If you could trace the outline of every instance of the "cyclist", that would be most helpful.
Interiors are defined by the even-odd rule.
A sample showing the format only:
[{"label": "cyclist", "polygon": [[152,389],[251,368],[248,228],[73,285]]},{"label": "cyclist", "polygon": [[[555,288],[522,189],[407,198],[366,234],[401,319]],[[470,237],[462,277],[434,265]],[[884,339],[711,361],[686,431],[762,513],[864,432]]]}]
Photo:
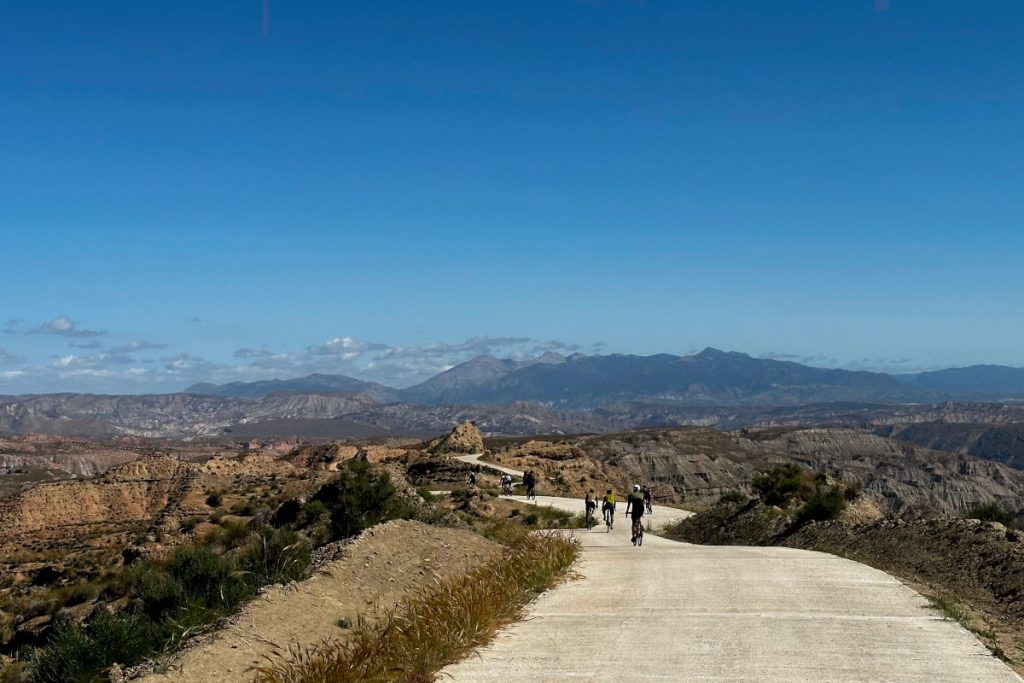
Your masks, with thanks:
[{"label": "cyclist", "polygon": [[532,469],[526,472],[524,479],[524,484],[527,490],[526,496],[527,500],[532,498],[536,501],[536,493],[535,489],[537,482],[537,478]]},{"label": "cyclist", "polygon": [[646,508],[643,495],[639,484],[635,484],[627,499],[626,515],[631,517],[632,521],[632,541],[633,545],[637,545],[642,539],[643,532],[642,519]]},{"label": "cyclist", "polygon": [[586,495],[585,502],[585,513],[586,527],[589,531],[594,526],[594,513],[597,507],[597,501],[594,489],[590,489]]},{"label": "cyclist", "polygon": [[609,532],[613,527],[613,521],[616,503],[616,499],[615,495],[612,491],[612,489],[608,489],[603,499],[602,509],[604,520],[608,526]]},{"label": "cyclist", "polygon": [[646,486],[643,489],[643,497],[646,510],[648,514],[653,514],[652,499],[652,492],[650,487]]},{"label": "cyclist", "polygon": [[512,478],[509,474],[505,473],[500,478],[501,487],[503,494],[511,494],[512,490]]}]

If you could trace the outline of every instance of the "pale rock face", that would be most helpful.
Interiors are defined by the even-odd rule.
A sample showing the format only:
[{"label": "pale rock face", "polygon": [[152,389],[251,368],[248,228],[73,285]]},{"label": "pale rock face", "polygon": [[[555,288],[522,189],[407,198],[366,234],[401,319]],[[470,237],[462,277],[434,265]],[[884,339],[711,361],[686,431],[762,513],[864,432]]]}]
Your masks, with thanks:
[{"label": "pale rock face", "polygon": [[432,443],[430,447],[430,451],[437,454],[458,453],[482,453],[485,449],[481,432],[473,422],[465,422],[456,426],[449,435]]}]

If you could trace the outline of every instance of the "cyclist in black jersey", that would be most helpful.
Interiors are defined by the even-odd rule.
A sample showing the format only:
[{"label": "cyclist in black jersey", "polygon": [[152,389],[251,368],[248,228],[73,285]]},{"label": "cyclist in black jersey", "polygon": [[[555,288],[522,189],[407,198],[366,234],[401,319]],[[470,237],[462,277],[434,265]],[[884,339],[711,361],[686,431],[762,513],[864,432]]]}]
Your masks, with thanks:
[{"label": "cyclist in black jersey", "polygon": [[638,545],[642,544],[643,531],[642,518],[646,510],[646,506],[640,485],[636,484],[627,499],[626,515],[632,519],[632,527],[631,538],[633,545]]}]

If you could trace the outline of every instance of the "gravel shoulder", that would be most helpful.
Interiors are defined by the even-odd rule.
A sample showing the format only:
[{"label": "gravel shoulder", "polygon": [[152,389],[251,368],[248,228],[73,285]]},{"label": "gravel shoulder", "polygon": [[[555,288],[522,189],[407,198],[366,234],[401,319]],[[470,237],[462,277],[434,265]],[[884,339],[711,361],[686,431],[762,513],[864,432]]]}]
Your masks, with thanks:
[{"label": "gravel shoulder", "polygon": [[412,521],[391,521],[368,530],[345,548],[341,557],[327,563],[310,579],[290,585],[270,587],[215,633],[200,639],[173,658],[164,672],[150,674],[135,680],[147,683],[212,683],[252,680],[252,668],[266,663],[265,657],[293,646],[311,647],[328,640],[344,638],[348,631],[335,624],[341,617],[354,624],[357,615],[394,607],[404,597],[416,591],[434,576],[445,578],[461,574],[500,555],[502,546],[469,531],[431,526]]}]

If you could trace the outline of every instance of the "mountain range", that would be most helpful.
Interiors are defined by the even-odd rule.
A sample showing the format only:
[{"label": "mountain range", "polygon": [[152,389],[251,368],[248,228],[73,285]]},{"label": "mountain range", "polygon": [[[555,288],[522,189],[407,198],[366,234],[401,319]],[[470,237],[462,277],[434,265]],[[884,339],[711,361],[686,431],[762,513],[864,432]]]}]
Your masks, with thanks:
[{"label": "mountain range", "polygon": [[1024,368],[984,365],[903,375],[813,367],[788,361],[752,357],[746,354],[708,348],[694,355],[573,355],[566,357],[553,352],[530,360],[502,359],[482,355],[452,368],[420,384],[402,390],[338,375],[316,374],[296,379],[224,384],[195,384],[186,393],[255,399],[275,393],[363,393],[377,401],[437,405],[445,404],[490,405],[527,401],[569,410],[588,410],[625,402],[687,406],[788,406],[829,402],[907,403],[911,402],[1024,400]]}]

